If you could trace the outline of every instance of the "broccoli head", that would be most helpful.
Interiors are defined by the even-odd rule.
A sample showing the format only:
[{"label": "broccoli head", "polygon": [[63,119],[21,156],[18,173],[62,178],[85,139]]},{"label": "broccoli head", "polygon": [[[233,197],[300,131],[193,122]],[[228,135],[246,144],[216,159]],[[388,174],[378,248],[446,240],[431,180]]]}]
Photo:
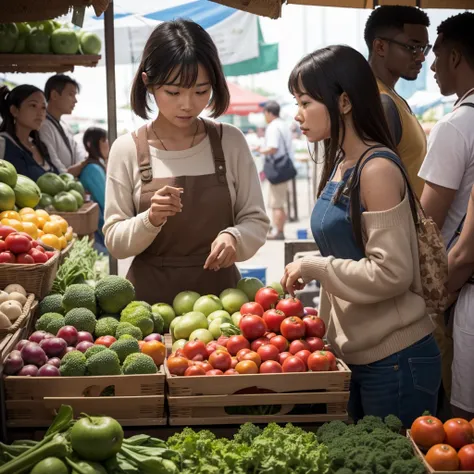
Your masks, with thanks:
[{"label": "broccoli head", "polygon": [[60,369],[61,376],[84,376],[86,372],[86,358],[84,354],[78,350],[74,350],[65,354],[61,361],[60,365]]},{"label": "broccoli head", "polygon": [[107,335],[115,337],[115,332],[119,322],[118,320],[112,317],[101,317],[97,321],[95,329],[95,337],[98,338],[102,336],[107,336]]},{"label": "broccoli head", "polygon": [[400,433],[403,427],[403,425],[400,419],[394,415],[390,414],[384,418],[384,422],[387,427],[388,428],[392,431],[396,433]]},{"label": "broccoli head", "polygon": [[96,323],[96,318],[93,312],[88,309],[84,308],[74,308],[67,312],[65,316],[65,324],[73,326],[79,331],[85,331],[94,334]]},{"label": "broccoli head", "polygon": [[417,458],[412,458],[408,460],[397,460],[392,464],[390,470],[387,472],[390,474],[425,474],[426,470],[422,462]]},{"label": "broccoli head", "polygon": [[121,315],[120,322],[126,322],[131,324],[139,328],[144,336],[146,336],[152,333],[154,329],[154,322],[152,318],[152,312],[140,305],[136,305],[138,306],[132,307],[127,306],[122,312]]},{"label": "broccoli head", "polygon": [[52,334],[56,335],[60,328],[66,325],[64,316],[58,313],[45,313],[36,321],[35,328],[37,330],[42,330]]},{"label": "broccoli head", "polygon": [[107,349],[107,347],[102,345],[96,344],[88,348],[85,353],[84,352],[86,359],[88,359],[92,356]]},{"label": "broccoli head", "polygon": [[139,353],[134,353],[127,356],[123,364],[123,372],[125,375],[138,374],[154,374],[158,371],[155,363],[151,357],[145,354]]},{"label": "broccoli head", "polygon": [[126,335],[130,335],[136,339],[139,340],[143,339],[143,335],[141,330],[137,327],[129,323],[122,322],[117,326],[115,336],[118,340],[121,336]]},{"label": "broccoli head", "polygon": [[62,304],[63,308],[66,313],[75,308],[86,308],[91,311],[95,315],[97,312],[95,292],[89,285],[85,284],[74,284],[69,286],[68,286],[63,296]]},{"label": "broccoli head", "polygon": [[120,362],[118,357],[116,353],[109,349],[104,350],[106,351],[101,351],[91,356],[87,361],[87,374],[91,376],[120,375],[121,373]]},{"label": "broccoli head", "polygon": [[160,334],[164,333],[163,332],[165,323],[163,318],[160,314],[156,312],[152,312],[152,318],[154,325],[153,333],[154,332]]},{"label": "broccoli head", "polygon": [[138,343],[136,339],[132,338],[128,339],[128,338],[124,339],[120,338],[120,339],[113,343],[110,347],[110,349],[117,353],[118,357],[119,357],[120,363],[123,363],[127,356],[131,354],[140,352],[140,348]]}]

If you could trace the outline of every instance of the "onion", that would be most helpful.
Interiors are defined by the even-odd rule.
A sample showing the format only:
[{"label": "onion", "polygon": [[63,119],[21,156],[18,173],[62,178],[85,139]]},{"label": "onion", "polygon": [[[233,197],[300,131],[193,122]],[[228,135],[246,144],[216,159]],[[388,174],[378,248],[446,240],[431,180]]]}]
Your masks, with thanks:
[{"label": "onion", "polygon": [[23,339],[19,341],[16,346],[15,349],[21,351],[24,346],[30,342],[28,339]]},{"label": "onion", "polygon": [[44,350],[48,357],[57,356],[64,354],[67,347],[67,344],[65,340],[58,337],[53,338],[45,339],[40,343],[40,347]]},{"label": "onion", "polygon": [[21,351],[21,355],[23,360],[26,364],[31,364],[35,365],[39,367],[45,364],[48,359],[43,349],[36,343],[30,342],[24,346]]},{"label": "onion", "polygon": [[82,341],[78,343],[75,349],[81,352],[86,352],[86,350],[94,345],[92,342],[88,341]]},{"label": "onion", "polygon": [[40,343],[46,336],[46,331],[40,330],[38,331],[36,331],[30,335],[29,340],[31,342]]},{"label": "onion", "polygon": [[57,357],[53,357],[48,360],[47,364],[52,365],[58,368],[60,367],[61,359]]},{"label": "onion", "polygon": [[20,351],[14,350],[9,354],[4,363],[4,374],[9,375],[14,375],[17,373],[23,368],[24,364]]},{"label": "onion", "polygon": [[85,341],[94,342],[94,338],[93,338],[92,334],[86,331],[79,331],[77,334],[77,343],[79,343]]},{"label": "onion", "polygon": [[37,375],[40,376],[47,377],[60,376],[60,372],[58,368],[53,365],[47,364],[42,366],[39,370]]},{"label": "onion", "polygon": [[56,336],[65,340],[68,346],[74,346],[77,342],[78,337],[78,333],[77,329],[73,326],[65,326],[61,328],[60,328]]},{"label": "onion", "polygon": [[156,333],[151,333],[153,334],[150,334],[144,338],[144,342],[145,340],[146,342],[155,340],[161,342],[162,342],[162,337],[160,334]]},{"label": "onion", "polygon": [[38,372],[38,368],[34,365],[32,365],[30,364],[23,367],[19,373],[16,375],[21,376],[37,376]]}]

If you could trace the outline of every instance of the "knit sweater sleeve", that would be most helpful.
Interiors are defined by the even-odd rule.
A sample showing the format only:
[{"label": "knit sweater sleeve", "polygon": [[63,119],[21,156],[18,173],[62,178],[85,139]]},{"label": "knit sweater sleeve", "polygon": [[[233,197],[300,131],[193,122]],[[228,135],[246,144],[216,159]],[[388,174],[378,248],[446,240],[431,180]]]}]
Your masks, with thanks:
[{"label": "knit sweater sleeve", "polygon": [[136,160],[136,150],[132,136],[128,134],[120,137],[112,145],[108,160],[104,217],[105,223],[103,229],[106,245],[109,251],[115,258],[122,259],[138,255],[150,246],[162,227],[155,227],[149,220],[148,216],[149,210],[140,213],[136,212],[133,196],[135,187],[134,164]]},{"label": "knit sweater sleeve", "polygon": [[304,257],[302,263],[302,277],[304,281],[318,280],[327,292],[339,298],[352,303],[367,304],[377,303],[403,294],[409,289],[413,282],[415,269],[413,255],[414,240],[416,236],[408,199],[406,196],[402,202],[390,210],[377,212],[365,212],[362,216],[363,225],[367,236],[365,251],[366,257],[358,261],[336,258],[332,256],[326,257]]}]

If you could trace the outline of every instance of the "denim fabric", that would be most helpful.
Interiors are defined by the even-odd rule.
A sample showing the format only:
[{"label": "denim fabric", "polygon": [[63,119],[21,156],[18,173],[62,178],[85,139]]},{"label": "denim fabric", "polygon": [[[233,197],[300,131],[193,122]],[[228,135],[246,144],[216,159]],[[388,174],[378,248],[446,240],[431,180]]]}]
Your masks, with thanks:
[{"label": "denim fabric", "polygon": [[356,421],[367,415],[372,415],[382,417],[393,414],[399,417],[406,428],[410,427],[415,418],[427,410],[434,415],[437,410],[438,392],[441,382],[441,357],[439,349],[433,335],[429,335],[411,346],[386,358],[367,365],[349,365],[352,372],[349,406],[349,414]]}]

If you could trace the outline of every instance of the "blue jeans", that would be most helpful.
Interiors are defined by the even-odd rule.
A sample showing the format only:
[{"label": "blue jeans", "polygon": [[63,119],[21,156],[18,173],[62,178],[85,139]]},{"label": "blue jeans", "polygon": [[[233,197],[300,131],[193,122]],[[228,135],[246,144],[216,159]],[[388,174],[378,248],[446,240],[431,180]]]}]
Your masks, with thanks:
[{"label": "blue jeans", "polygon": [[367,365],[349,365],[352,372],[349,405],[349,414],[356,421],[367,415],[372,415],[382,417],[392,414],[400,418],[405,428],[409,428],[414,420],[426,410],[436,416],[438,393],[441,382],[441,357],[439,349],[433,335],[429,335],[411,346],[386,358]]}]

